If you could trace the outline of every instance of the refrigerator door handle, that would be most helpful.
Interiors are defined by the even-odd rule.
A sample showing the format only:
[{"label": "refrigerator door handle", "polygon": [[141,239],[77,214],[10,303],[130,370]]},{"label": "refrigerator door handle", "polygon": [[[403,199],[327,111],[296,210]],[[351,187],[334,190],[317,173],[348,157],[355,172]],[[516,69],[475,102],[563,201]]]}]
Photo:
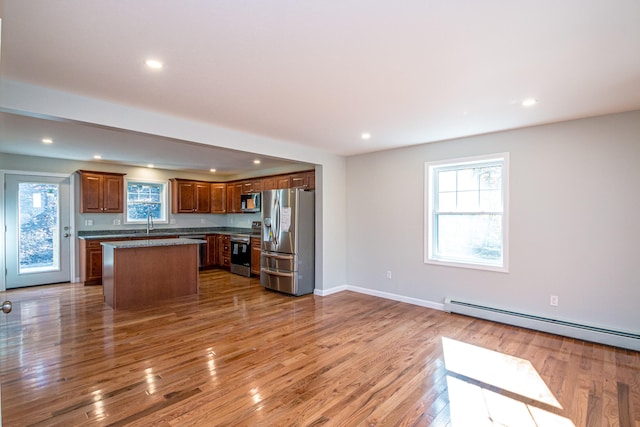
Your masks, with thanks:
[{"label": "refrigerator door handle", "polygon": [[262,268],[261,271],[271,275],[283,277],[293,277],[294,275],[294,273],[293,272],[289,272],[285,273],[277,271],[266,269],[268,268]]},{"label": "refrigerator door handle", "polygon": [[261,254],[265,257],[273,258],[277,259],[288,260],[292,260],[294,259],[293,255],[276,255],[265,253]]},{"label": "refrigerator door handle", "polygon": [[274,222],[272,226],[274,231],[274,237],[273,235],[274,242],[276,246],[279,244],[280,232],[280,201],[278,196],[277,195],[274,201]]}]

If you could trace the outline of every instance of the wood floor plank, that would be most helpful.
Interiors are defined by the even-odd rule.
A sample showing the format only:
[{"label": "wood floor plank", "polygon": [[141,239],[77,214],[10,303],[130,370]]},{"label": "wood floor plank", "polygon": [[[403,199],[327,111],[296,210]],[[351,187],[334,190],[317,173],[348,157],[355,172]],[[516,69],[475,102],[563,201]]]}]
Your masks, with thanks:
[{"label": "wood floor plank", "polygon": [[[238,276],[219,269],[201,272],[199,294],[163,302],[153,307],[114,311],[103,303],[101,288],[69,284],[13,290],[0,293],[1,298],[14,300],[14,312],[4,317],[0,334],[0,373],[2,380],[2,412],[4,426],[237,426],[334,426],[366,425],[389,426],[452,426],[452,417],[464,415],[456,412],[472,406],[479,415],[474,425],[482,425],[492,417],[514,425],[527,425],[549,419],[560,425],[591,426],[617,425],[640,427],[640,353],[514,327],[347,291],[324,297],[313,296],[293,297],[261,289],[258,279]],[[558,402],[558,408],[506,389],[500,384],[476,378],[450,371],[443,345],[447,339],[475,347],[473,353],[487,351],[501,354],[515,366],[530,364],[532,382],[537,377]],[[479,360],[468,360],[477,369],[490,369]]]}]

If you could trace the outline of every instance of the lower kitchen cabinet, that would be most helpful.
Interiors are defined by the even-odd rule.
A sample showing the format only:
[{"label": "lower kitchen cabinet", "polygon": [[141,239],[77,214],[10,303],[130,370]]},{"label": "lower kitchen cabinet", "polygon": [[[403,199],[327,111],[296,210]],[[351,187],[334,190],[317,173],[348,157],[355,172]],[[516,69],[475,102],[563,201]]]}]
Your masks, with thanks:
[{"label": "lower kitchen cabinet", "polygon": [[138,237],[128,237],[94,240],[79,239],[80,280],[85,285],[102,285],[103,257],[102,242],[111,241],[140,240],[174,238],[178,236],[156,236],[152,237],[144,236]]},{"label": "lower kitchen cabinet", "polygon": [[259,238],[251,238],[251,274],[260,276],[260,269],[261,247],[261,243]]},{"label": "lower kitchen cabinet", "polygon": [[80,280],[85,285],[100,285],[102,278],[102,249],[101,242],[96,240],[88,240],[80,239],[79,243],[80,251]]},{"label": "lower kitchen cabinet", "polygon": [[216,244],[218,257],[217,265],[224,268],[230,268],[231,245],[230,244],[230,236],[225,234],[216,235],[217,240]]},{"label": "lower kitchen cabinet", "polygon": [[207,244],[207,248],[206,265],[203,267],[210,267],[217,266],[219,257],[217,247],[218,235],[207,235],[206,238]]}]

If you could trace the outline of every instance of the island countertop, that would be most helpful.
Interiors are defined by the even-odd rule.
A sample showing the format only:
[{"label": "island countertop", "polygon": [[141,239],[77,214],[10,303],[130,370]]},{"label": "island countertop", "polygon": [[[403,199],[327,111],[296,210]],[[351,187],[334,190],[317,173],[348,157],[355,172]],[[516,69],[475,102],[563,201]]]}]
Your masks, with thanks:
[{"label": "island countertop", "polygon": [[208,243],[204,240],[184,238],[169,238],[167,239],[157,239],[135,240],[117,241],[101,242],[101,246],[109,246],[116,249],[135,248],[147,247],[164,246],[189,245],[196,244],[203,244]]}]

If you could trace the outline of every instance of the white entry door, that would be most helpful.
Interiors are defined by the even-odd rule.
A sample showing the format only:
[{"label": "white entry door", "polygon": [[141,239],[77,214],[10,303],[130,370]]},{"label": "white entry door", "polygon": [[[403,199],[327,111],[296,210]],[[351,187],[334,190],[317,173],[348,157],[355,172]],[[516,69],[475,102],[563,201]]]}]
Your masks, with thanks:
[{"label": "white entry door", "polygon": [[6,289],[37,285],[66,282],[70,282],[70,215],[69,208],[70,186],[68,177],[56,177],[6,174],[5,179],[6,184],[5,199],[6,242]]}]

